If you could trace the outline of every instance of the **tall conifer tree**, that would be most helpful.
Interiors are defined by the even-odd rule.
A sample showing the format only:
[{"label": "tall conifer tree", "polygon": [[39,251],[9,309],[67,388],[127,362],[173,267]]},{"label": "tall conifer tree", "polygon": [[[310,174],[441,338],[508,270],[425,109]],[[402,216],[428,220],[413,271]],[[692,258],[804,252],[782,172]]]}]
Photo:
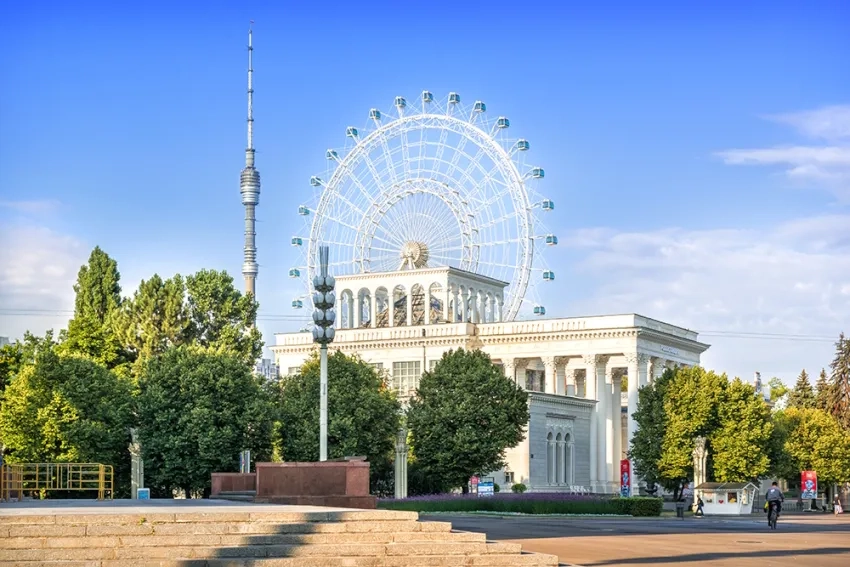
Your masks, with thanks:
[{"label": "tall conifer tree", "polygon": [[794,407],[802,409],[809,409],[815,407],[815,393],[809,380],[807,372],[804,368],[800,374],[794,387],[789,395],[788,403],[788,407]]}]

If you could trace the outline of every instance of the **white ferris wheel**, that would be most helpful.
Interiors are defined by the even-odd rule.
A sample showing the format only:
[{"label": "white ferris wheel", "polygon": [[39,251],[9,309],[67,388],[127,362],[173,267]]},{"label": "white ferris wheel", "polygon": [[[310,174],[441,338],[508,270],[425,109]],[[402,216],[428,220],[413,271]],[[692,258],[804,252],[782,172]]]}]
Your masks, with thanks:
[{"label": "white ferris wheel", "polygon": [[535,187],[544,179],[544,168],[525,164],[530,145],[527,139],[509,137],[510,120],[503,116],[491,117],[484,102],[463,105],[459,94],[453,92],[441,101],[425,90],[415,104],[400,96],[394,99],[392,112],[370,109],[366,128],[346,127],[347,144],[341,149],[327,149],[328,171],[309,180],[315,191],[313,203],[300,205],[297,212],[305,221],[304,235],[293,235],[290,242],[304,251],[303,266],[290,268],[289,276],[304,280],[305,294],[292,300],[293,308],[309,307],[311,283],[318,270],[317,255],[319,244],[330,247],[329,272],[335,276],[428,267],[449,266],[508,282],[502,321],[547,313],[534,291],[538,284],[554,281],[555,273],[544,266],[543,250],[558,243],[557,236],[548,232],[540,220],[541,214],[554,211],[554,201],[539,196]]}]

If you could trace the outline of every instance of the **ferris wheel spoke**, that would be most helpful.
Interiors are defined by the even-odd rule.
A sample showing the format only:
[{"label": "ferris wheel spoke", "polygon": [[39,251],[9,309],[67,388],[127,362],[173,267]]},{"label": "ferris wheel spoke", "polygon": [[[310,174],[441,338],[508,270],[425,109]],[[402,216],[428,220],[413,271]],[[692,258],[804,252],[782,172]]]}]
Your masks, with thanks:
[{"label": "ferris wheel spoke", "polygon": [[367,190],[359,179],[350,168],[347,164],[341,164],[340,167],[344,167],[345,171],[344,175],[354,183],[354,184],[360,191],[369,203],[370,207],[375,205],[375,201],[373,197]]}]

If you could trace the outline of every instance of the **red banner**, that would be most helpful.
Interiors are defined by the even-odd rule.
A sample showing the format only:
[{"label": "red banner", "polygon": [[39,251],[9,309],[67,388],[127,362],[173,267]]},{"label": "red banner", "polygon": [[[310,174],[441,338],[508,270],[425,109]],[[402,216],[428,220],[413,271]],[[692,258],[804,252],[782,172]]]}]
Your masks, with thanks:
[{"label": "red banner", "polygon": [[818,494],[817,479],[817,475],[816,471],[801,471],[801,499],[816,499]]},{"label": "red banner", "polygon": [[620,474],[621,486],[620,493],[622,497],[629,497],[631,494],[631,481],[630,460],[626,459],[622,459],[620,465]]}]

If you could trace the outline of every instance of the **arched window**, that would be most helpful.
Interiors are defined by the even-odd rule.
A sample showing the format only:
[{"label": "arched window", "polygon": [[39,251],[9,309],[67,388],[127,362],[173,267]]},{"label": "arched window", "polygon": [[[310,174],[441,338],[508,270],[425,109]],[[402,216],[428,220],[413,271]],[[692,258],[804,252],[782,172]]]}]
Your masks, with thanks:
[{"label": "arched window", "polygon": [[563,458],[564,448],[564,444],[561,433],[558,433],[556,437],[556,455],[555,478],[555,482],[559,484],[563,483],[563,468],[564,462]]},{"label": "arched window", "polygon": [[556,459],[555,448],[555,444],[553,435],[550,431],[547,436],[547,457],[546,461],[547,467],[547,483],[551,485],[555,483],[555,463]]}]

